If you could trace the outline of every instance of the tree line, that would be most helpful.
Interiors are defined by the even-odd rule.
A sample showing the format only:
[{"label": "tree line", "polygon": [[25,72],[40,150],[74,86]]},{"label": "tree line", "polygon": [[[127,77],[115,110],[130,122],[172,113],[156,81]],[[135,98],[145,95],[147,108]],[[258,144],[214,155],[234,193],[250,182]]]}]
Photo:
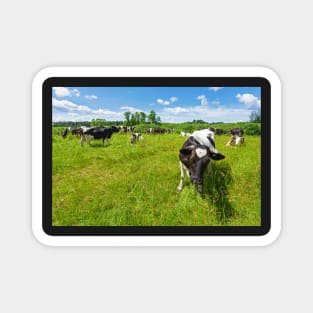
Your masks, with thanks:
[{"label": "tree line", "polygon": [[136,113],[126,112],[124,113],[125,121],[125,125],[130,126],[141,124],[151,123],[152,124],[159,124],[161,123],[161,119],[160,116],[157,116],[156,112],[152,110],[151,110],[149,114],[147,114],[144,112],[134,112]]},{"label": "tree line", "polygon": [[81,121],[77,122],[71,121],[65,121],[53,122],[53,126],[66,127],[79,127],[80,125],[84,125],[88,127],[99,126],[108,126],[112,125],[116,126],[120,125],[131,126],[142,124],[161,124],[161,118],[157,115],[155,111],[151,110],[149,114],[147,114],[144,112],[135,112],[133,113],[129,112],[125,112],[124,115],[125,121],[108,121],[104,119],[99,118],[88,121]]}]

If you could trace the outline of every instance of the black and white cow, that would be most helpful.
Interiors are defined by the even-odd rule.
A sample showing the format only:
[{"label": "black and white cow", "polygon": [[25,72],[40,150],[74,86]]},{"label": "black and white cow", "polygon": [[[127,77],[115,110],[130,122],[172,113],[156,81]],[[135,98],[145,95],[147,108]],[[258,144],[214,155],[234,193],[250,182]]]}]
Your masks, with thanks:
[{"label": "black and white cow", "polygon": [[243,145],[245,145],[244,136],[243,138],[244,132],[245,131],[241,128],[234,128],[230,131],[231,137],[231,138],[226,144],[226,146]]},{"label": "black and white cow", "polygon": [[102,127],[94,127],[87,129],[82,133],[81,138],[81,146],[83,146],[84,142],[88,142],[86,143],[90,144],[90,141],[93,139],[97,140],[98,139],[102,139],[103,145],[105,139],[108,144],[110,138],[111,138],[113,133],[118,131],[118,129],[117,128],[113,126],[112,128],[112,126],[108,128]]},{"label": "black and white cow", "polygon": [[69,127],[65,129],[61,134],[62,137],[65,138],[66,138],[70,130],[69,131],[70,128]]},{"label": "black and white cow", "polygon": [[207,167],[210,170],[211,167],[209,167],[211,159],[216,160],[221,160],[225,158],[224,154],[219,153],[217,154],[212,152],[208,146],[201,145],[193,136],[190,136],[185,142],[179,152],[180,168],[181,172],[181,176],[179,185],[176,190],[180,191],[183,189],[184,173],[185,171],[191,182],[195,185],[198,192],[202,192],[203,186],[203,175]]},{"label": "black and white cow", "polygon": [[119,126],[118,128],[121,133],[133,132],[135,130],[135,126]]},{"label": "black and white cow", "polygon": [[158,127],[153,129],[153,133],[158,134],[165,134],[166,132],[166,130],[167,129]]},{"label": "black and white cow", "polygon": [[133,144],[140,140],[143,140],[143,136],[142,138],[141,133],[135,132],[133,133],[132,134],[132,135],[130,139],[131,144]]},{"label": "black and white cow", "polygon": [[216,135],[223,135],[228,133],[225,131],[225,130],[217,128],[214,128],[214,131]]},{"label": "black and white cow", "polygon": [[73,135],[81,136],[79,135],[81,135],[83,131],[82,127],[67,127],[63,132],[62,134],[61,134],[63,138],[66,138],[69,132],[70,133]]}]

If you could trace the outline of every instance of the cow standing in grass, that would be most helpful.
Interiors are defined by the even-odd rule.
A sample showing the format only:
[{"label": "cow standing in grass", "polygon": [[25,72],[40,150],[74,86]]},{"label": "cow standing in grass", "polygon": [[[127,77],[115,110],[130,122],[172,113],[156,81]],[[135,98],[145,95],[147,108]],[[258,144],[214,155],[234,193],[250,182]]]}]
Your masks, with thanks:
[{"label": "cow standing in grass", "polygon": [[61,134],[63,138],[66,138],[69,132],[70,133],[73,135],[81,136],[79,135],[81,135],[83,131],[81,127],[67,127],[62,134]]},{"label": "cow standing in grass", "polygon": [[65,129],[61,134],[62,137],[65,138],[66,138],[69,132],[69,127]]},{"label": "cow standing in grass", "polygon": [[154,134],[165,134],[166,133],[166,129],[164,128],[156,127],[158,128],[154,128],[153,131]]},{"label": "cow standing in grass", "polygon": [[139,140],[143,140],[143,136],[142,138],[141,133],[136,132],[134,133],[133,133],[130,139],[131,144],[133,144],[139,141]]},{"label": "cow standing in grass", "polygon": [[112,126],[108,128],[102,127],[93,127],[88,129],[82,133],[81,138],[81,146],[83,146],[84,142],[88,142],[86,143],[90,144],[90,141],[93,139],[97,140],[98,139],[102,139],[103,144],[104,146],[104,143],[105,139],[108,145],[109,141],[109,140],[114,132],[118,132],[118,128],[113,126]]},{"label": "cow standing in grass", "polygon": [[203,130],[194,132],[185,142],[182,148],[179,153],[181,176],[179,185],[176,190],[180,191],[183,189],[184,173],[186,172],[188,177],[190,177],[190,181],[194,184],[199,192],[202,192],[203,186],[203,175],[210,162],[211,159],[216,160],[221,160],[226,157],[218,151],[215,147],[214,134],[212,139],[212,135],[211,132],[208,128]]}]

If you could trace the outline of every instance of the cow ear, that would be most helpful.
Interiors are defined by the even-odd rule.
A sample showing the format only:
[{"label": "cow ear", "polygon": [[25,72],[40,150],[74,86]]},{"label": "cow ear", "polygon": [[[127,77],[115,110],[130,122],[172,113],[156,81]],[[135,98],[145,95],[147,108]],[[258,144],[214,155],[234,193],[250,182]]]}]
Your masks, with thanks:
[{"label": "cow ear", "polygon": [[184,149],[184,148],[180,150],[180,154],[181,153],[184,155],[190,155],[192,151],[193,150],[188,149]]}]

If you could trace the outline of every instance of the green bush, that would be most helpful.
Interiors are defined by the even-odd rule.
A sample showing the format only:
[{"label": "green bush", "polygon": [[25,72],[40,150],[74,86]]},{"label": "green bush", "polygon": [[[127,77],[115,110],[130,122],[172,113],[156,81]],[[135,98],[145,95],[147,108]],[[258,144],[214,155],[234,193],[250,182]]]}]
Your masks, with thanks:
[{"label": "green bush", "polygon": [[261,129],[260,124],[256,123],[250,123],[244,127],[245,134],[248,135],[260,135],[261,133]]}]

